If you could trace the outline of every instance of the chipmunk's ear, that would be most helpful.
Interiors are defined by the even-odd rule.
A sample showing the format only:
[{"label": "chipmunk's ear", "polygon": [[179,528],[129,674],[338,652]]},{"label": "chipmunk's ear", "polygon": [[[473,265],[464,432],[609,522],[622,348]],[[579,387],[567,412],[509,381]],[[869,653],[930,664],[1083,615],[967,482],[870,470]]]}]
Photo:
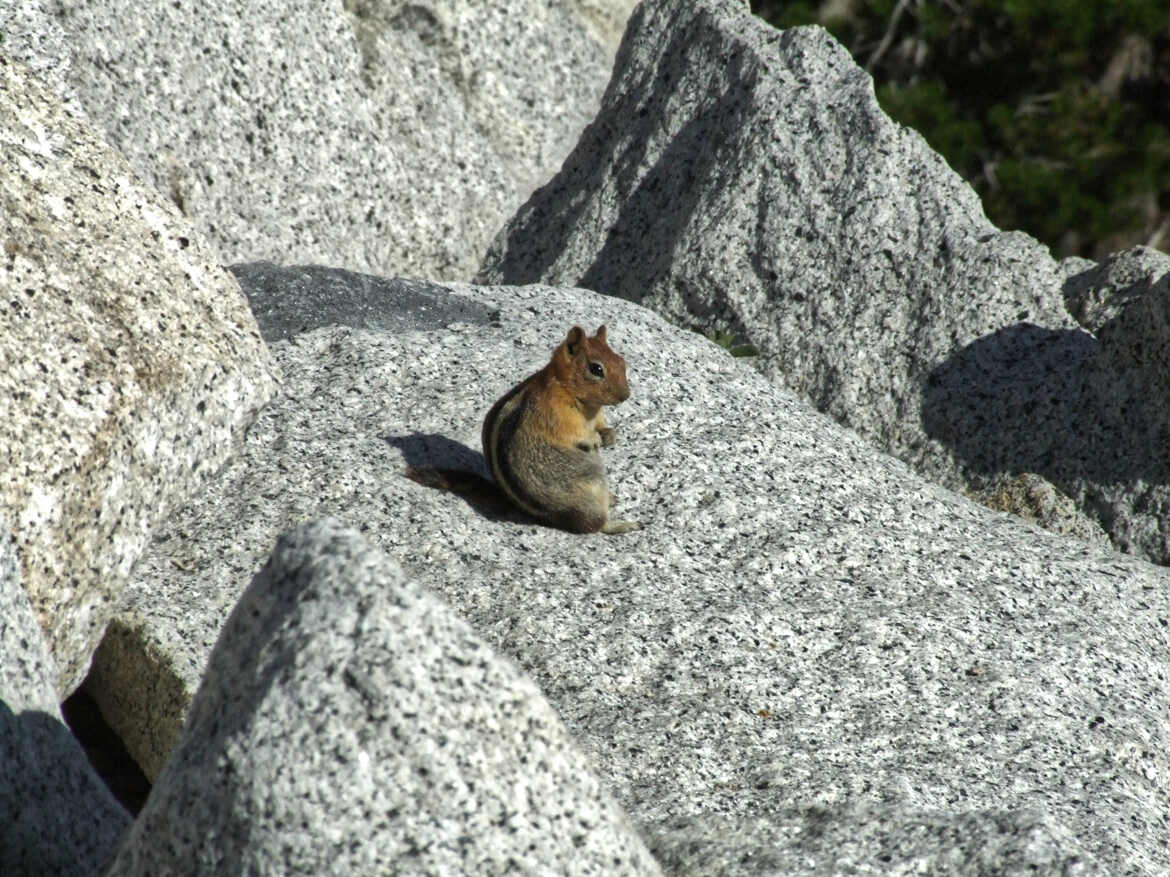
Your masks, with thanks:
[{"label": "chipmunk's ear", "polygon": [[606,340],[606,327],[603,323],[597,330],[595,337],[604,343]]},{"label": "chipmunk's ear", "polygon": [[575,357],[581,349],[586,339],[586,333],[580,326],[574,326],[569,331],[565,341],[566,348],[570,357]]}]

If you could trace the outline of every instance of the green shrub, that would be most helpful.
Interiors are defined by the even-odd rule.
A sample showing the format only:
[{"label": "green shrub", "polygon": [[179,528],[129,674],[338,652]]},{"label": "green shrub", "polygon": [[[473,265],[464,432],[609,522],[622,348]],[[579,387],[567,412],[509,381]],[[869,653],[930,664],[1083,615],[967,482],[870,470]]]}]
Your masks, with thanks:
[{"label": "green shrub", "polygon": [[981,195],[988,217],[1003,229],[1021,228],[1047,243],[1059,256],[1076,254],[1099,258],[1116,249],[1138,243],[1170,247],[1170,0],[1123,2],[1104,0],[848,0],[817,3],[788,3],[754,0],[755,12],[781,28],[814,22],[824,24],[874,76],[877,98],[889,116],[918,130]]}]

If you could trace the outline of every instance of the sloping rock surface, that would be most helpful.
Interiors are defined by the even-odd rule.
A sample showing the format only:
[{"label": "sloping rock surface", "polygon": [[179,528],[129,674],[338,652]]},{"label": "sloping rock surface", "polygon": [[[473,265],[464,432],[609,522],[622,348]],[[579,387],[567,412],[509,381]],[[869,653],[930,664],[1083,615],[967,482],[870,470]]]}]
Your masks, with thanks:
[{"label": "sloping rock surface", "polygon": [[296,0],[271,5],[232,0],[143,4],[133,0],[63,0],[52,5],[55,23],[65,34],[73,58],[68,79],[90,117],[143,176],[180,206],[223,263],[262,259],[286,263],[313,262],[402,274],[465,279],[474,271],[492,234],[531,189],[555,171],[597,106],[613,57],[612,32],[633,6],[631,0],[440,3],[391,0]]},{"label": "sloping rock surface", "polygon": [[[177,735],[223,618],[235,600],[235,590],[209,595],[203,587],[187,590],[196,559],[192,556],[174,556],[160,566],[149,560],[142,567],[129,609],[115,617],[94,657],[87,685],[106,719],[128,747],[147,777],[156,778],[177,741]],[[268,342],[289,341],[305,331],[331,325],[391,332],[438,330],[450,324],[486,325],[496,318],[490,305],[421,281],[383,278],[319,266],[284,268],[268,263],[251,263],[230,268],[240,281]],[[247,544],[240,553],[231,547],[219,560],[230,563],[235,581],[246,581],[254,571],[256,560]],[[158,586],[169,596],[157,602],[151,595]],[[336,377],[343,382],[349,381],[344,370]],[[283,526],[290,526],[298,519],[289,516]],[[159,537],[164,544],[172,539],[169,533]]]},{"label": "sloping rock surface", "polygon": [[[1140,374],[1108,350],[1170,350],[1170,335],[1155,291],[1096,284],[1114,304],[1101,311],[1132,310],[1134,315],[1107,330],[1099,319],[1081,326],[1065,308],[1065,282],[1076,267],[1058,265],[1043,246],[1024,234],[999,231],[987,220],[975,194],[917,134],[889,120],[875,101],[871,79],[824,30],[814,27],[775,31],[733,0],[647,0],[631,18],[601,109],[556,177],[536,192],[496,237],[476,282],[578,285],[647,305],[679,324],[744,334],[762,353],[755,364],[772,380],[806,395],[821,409],[941,484],[980,492],[1002,478],[1044,478],[1122,548],[1170,564],[1170,442],[1159,441],[1170,429],[1165,390],[1170,374],[1161,361],[1147,363]],[[1062,513],[1060,497],[1038,519],[1079,534],[1095,526]],[[1068,280],[1071,289],[1095,283],[1082,276]]]},{"label": "sloping rock surface", "polygon": [[0,56],[0,458],[6,464],[0,484],[0,513],[11,521],[21,558],[23,579],[59,669],[58,692],[68,692],[81,682],[132,565],[171,504],[192,492],[238,447],[240,435],[275,388],[275,369],[240,290],[171,204],[137,181],[124,159],[102,142],[21,64]]},{"label": "sloping rock surface", "polygon": [[[306,332],[272,346],[287,380],[249,434],[244,453],[202,497],[177,513],[139,564],[132,590],[145,650],[192,693],[223,622],[278,533],[299,522],[333,514],[356,527],[534,678],[668,871],[828,873],[845,866],[888,873],[1073,873],[1103,867],[1151,875],[1169,869],[1170,793],[1170,571],[1059,537],[976,505],[925,480],[704,340],[628,303],[575,289],[448,286],[447,290],[499,314],[494,326],[450,325],[395,334],[342,327]],[[619,444],[606,458],[621,517],[642,521],[647,529],[620,537],[582,537],[482,511],[457,496],[429,490],[401,476],[407,463],[483,468],[478,451],[480,420],[494,398],[545,361],[568,326],[604,323],[613,347],[628,360],[632,397],[612,413]]]},{"label": "sloping rock surface", "polygon": [[13,877],[48,875],[79,877],[102,874],[131,819],[91,768],[84,752],[62,719],[54,689],[57,672],[20,579],[15,540],[6,524],[0,521],[0,873]]},{"label": "sloping rock surface", "polygon": [[234,609],[215,649],[181,741],[109,873],[113,875],[278,873],[288,875],[419,873],[483,874],[492,873],[658,874],[658,868],[536,687],[496,654],[441,602],[414,584],[355,532],[328,521],[296,529],[279,540],[273,555]]}]

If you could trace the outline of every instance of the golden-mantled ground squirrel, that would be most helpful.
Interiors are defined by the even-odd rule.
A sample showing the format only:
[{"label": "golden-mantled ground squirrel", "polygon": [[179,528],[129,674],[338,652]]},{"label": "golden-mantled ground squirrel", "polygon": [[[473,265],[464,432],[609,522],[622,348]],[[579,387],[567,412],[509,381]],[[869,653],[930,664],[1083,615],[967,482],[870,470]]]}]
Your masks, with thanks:
[{"label": "golden-mantled ground squirrel", "polygon": [[[640,523],[609,519],[612,500],[599,449],[615,445],[615,430],[606,425],[602,406],[618,404],[629,397],[625,361],[607,345],[605,325],[592,337],[575,325],[556,349],[548,365],[508,391],[488,412],[482,428],[483,453],[497,486],[514,505],[538,520],[573,532],[619,534],[642,528]],[[474,473],[418,467],[408,470],[407,475],[422,484],[465,492],[476,489]]]}]

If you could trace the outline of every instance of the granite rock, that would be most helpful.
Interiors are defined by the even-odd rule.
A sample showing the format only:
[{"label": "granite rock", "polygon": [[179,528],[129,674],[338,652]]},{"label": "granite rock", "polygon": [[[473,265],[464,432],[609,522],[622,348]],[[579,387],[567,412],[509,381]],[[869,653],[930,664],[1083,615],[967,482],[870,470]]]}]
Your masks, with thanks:
[{"label": "granite rock", "polygon": [[7,465],[0,486],[0,513],[11,521],[22,561],[22,576],[59,670],[56,690],[67,693],[81,682],[134,561],[171,505],[193,491],[237,448],[243,430],[275,387],[274,367],[239,288],[171,205],[137,180],[123,158],[103,143],[20,63],[0,56],[0,397],[0,457]]},{"label": "granite rock", "polygon": [[1082,540],[1102,549],[1110,548],[1110,540],[1099,524],[1080,511],[1075,502],[1044,478],[1034,473],[1023,473],[1018,475],[998,475],[979,481],[966,492],[969,497],[991,508],[1013,514],[1054,532]]},{"label": "granite rock", "polygon": [[780,821],[756,819],[743,821],[707,817],[697,820],[675,820],[656,839],[653,851],[668,874],[797,874],[814,877],[848,874],[1047,875],[1051,877],[1087,877],[1104,871],[1085,855],[1077,838],[1045,813],[1025,810],[916,813],[899,816],[882,807],[810,807],[794,808]]},{"label": "granite rock", "polygon": [[1058,292],[1063,277],[1044,247],[1022,234],[998,232],[985,217],[977,196],[916,133],[888,119],[877,104],[871,79],[827,32],[817,26],[776,31],[735,0],[649,0],[633,14],[600,110],[557,176],[534,195],[496,236],[476,282],[577,285],[644,304],[680,324],[741,333],[762,351],[760,370],[883,447],[895,448],[917,462],[932,452],[946,456],[924,433],[917,406],[931,368],[962,346],[1006,325],[1028,322],[1074,329]]},{"label": "granite rock", "polygon": [[[1000,497],[998,486],[1015,481],[1002,473],[1029,473],[1017,477],[1040,477],[1084,514],[1104,527],[1114,546],[1162,564],[1170,564],[1170,401],[1165,394],[1170,366],[1170,257],[1139,247],[1073,274],[1063,287],[1071,311],[1090,331],[1045,329],[1035,325],[1009,326],[964,347],[934,370],[923,393],[923,422],[929,433],[953,449],[975,491]],[[1065,512],[1052,517],[1059,530],[1066,523],[1083,532],[1085,522]],[[968,395],[957,391],[962,387],[974,388]]]},{"label": "granite rock", "polygon": [[405,873],[502,873],[657,874],[658,868],[536,687],[488,646],[442,602],[416,585],[354,531],[327,520],[285,534],[230,616],[214,651],[182,739],[111,869],[109,875],[263,873],[294,875]]},{"label": "granite rock", "polygon": [[135,0],[61,0],[52,6],[73,53],[70,81],[90,116],[140,173],[177,204],[225,263],[266,259],[282,263],[316,262],[361,270],[464,279],[474,271],[490,238],[512,209],[555,170],[596,108],[614,54],[608,35],[633,5],[631,0],[489,3],[402,2],[398,0],[297,0],[273,5],[227,0],[210,3],[142,3]]},{"label": "granite rock", "polygon": [[1170,257],[1158,250],[1139,246],[1115,254],[1099,263],[1081,259],[1066,260],[1066,270],[1069,276],[1063,287],[1067,309],[1087,331],[1095,334],[1120,315],[1123,310],[1137,299],[1149,297],[1170,272]]},{"label": "granite rock", "polygon": [[[1149,440],[1169,427],[1163,392],[1132,393],[1125,389],[1136,378],[1098,360],[1098,346],[1168,350],[1163,324],[1109,341],[1093,337],[1105,319],[1075,317],[1065,306],[1101,317],[1143,291],[1126,285],[1117,265],[1058,264],[1041,244],[1021,233],[1000,231],[988,221],[975,194],[918,135],[887,118],[876,102],[871,79],[827,32],[817,27],[775,31],[734,0],[648,0],[633,14],[600,110],[555,178],[538,190],[496,236],[476,280],[485,283],[578,285],[644,304],[681,325],[740,335],[762,352],[754,364],[774,382],[805,395],[820,409],[940,484],[977,493],[991,480],[1037,476],[1074,501],[1083,528],[1103,527],[1117,547],[1170,563],[1164,499],[1170,443]],[[1169,376],[1159,363],[1139,380],[1148,389],[1164,387]],[[1117,472],[1101,472],[1101,451],[1122,448]],[[1110,307],[1084,302],[1086,286]],[[1108,400],[1118,395],[1127,399],[1125,412]]]},{"label": "granite rock", "polygon": [[0,54],[23,63],[35,75],[57,92],[71,112],[77,115],[84,115],[70,82],[71,52],[64,32],[41,0],[12,0],[0,6]]},{"label": "granite rock", "polygon": [[[1004,872],[1077,873],[1103,867],[1151,876],[1170,869],[1164,838],[1170,830],[1170,691],[1170,570],[1061,537],[980,506],[926,480],[704,339],[630,303],[573,288],[447,286],[498,315],[497,323],[390,332],[341,327],[316,329],[272,345],[286,383],[249,433],[244,452],[204,494],[177,512],[141,560],[130,591],[153,666],[193,693],[227,613],[279,534],[300,521],[339,516],[403,566],[408,578],[443,597],[494,649],[514,659],[538,684],[658,858],[670,872],[831,873],[842,862],[860,872],[913,873],[921,866],[974,874],[1000,863]],[[497,395],[543,363],[568,326],[602,324],[628,363],[632,397],[611,413],[619,441],[606,460],[622,517],[642,521],[646,529],[619,537],[582,537],[485,511],[455,495],[429,490],[401,476],[404,466],[432,464],[484,470],[478,447],[481,418]],[[183,714],[159,717],[177,727]]]},{"label": "granite rock", "polygon": [[0,521],[0,873],[13,877],[48,875],[79,877],[102,874],[131,819],[91,768],[84,752],[62,719],[55,693],[57,671],[21,582],[16,545],[8,526]]},{"label": "granite rock", "polygon": [[[130,606],[113,619],[93,659],[88,684],[103,713],[149,778],[156,778],[176,743],[185,712],[201,677],[207,655],[216,639],[219,622],[236,596],[232,590],[215,598],[210,611],[199,588],[182,595],[198,562],[194,556],[169,555],[170,532],[158,536],[165,560],[160,567],[147,560],[139,569]],[[230,268],[241,283],[264,338],[271,343],[291,340],[301,333],[326,326],[342,326],[395,333],[442,329],[449,325],[484,325],[494,319],[492,307],[438,285],[407,279],[388,279],[320,266],[279,267],[271,263],[251,263]],[[220,560],[228,563],[237,581],[246,581],[254,571],[254,559],[228,545]],[[169,598],[157,604],[149,595],[162,586]],[[338,371],[337,380],[347,382],[345,371]],[[289,517],[283,524],[290,527],[297,518]]]},{"label": "granite rock", "polygon": [[[1081,389],[1081,415],[1072,426],[1090,434],[1091,444],[1077,461],[1080,465],[1065,477],[1065,490],[1078,498],[1083,507],[1096,509],[1118,548],[1170,565],[1170,394],[1170,257],[1153,249],[1137,248],[1115,255],[1099,269],[1073,279],[1084,284],[1076,290],[1075,314],[1094,332],[1099,346],[1086,366]],[[1093,419],[1086,430],[1083,411],[1093,412]]]}]

